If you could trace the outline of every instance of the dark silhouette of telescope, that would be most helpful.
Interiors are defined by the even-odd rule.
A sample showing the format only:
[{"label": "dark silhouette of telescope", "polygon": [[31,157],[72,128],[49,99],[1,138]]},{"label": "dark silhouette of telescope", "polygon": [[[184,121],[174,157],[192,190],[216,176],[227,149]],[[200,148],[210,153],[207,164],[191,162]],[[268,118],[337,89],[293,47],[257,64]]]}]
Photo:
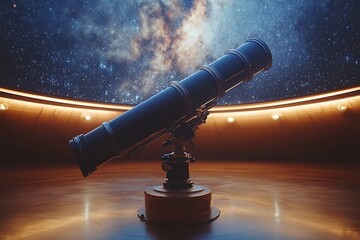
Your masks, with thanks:
[{"label": "dark silhouette of telescope", "polygon": [[[163,145],[173,145],[174,151],[172,155],[164,155],[163,160],[167,163],[163,165],[163,170],[171,170],[167,161],[177,156],[187,161],[193,159],[183,151],[179,142],[189,140],[194,136],[194,132],[199,124],[204,123],[209,109],[216,104],[216,99],[223,97],[225,93],[242,83],[251,80],[254,75],[271,67],[272,63],[271,53],[267,45],[260,39],[250,39],[236,49],[231,50],[222,57],[208,65],[204,66],[191,75],[179,82],[173,82],[171,86],[141,103],[130,110],[108,122],[104,122],[100,126],[85,134],[78,135],[69,141],[83,175],[85,177],[94,172],[98,166],[118,155],[127,155],[140,150],[165,133],[169,133],[173,136]],[[174,182],[168,184],[164,183],[164,187],[173,188],[190,188],[193,184],[186,175],[186,168],[185,175],[169,172],[169,178],[175,178]],[[185,183],[179,183],[178,179],[185,179]],[[186,164],[181,167],[187,168]]]},{"label": "dark silhouette of telescope", "polygon": [[98,166],[118,155],[128,155],[142,149],[151,142],[167,132],[171,136],[162,146],[171,146],[173,151],[162,156],[163,163],[162,168],[167,174],[162,186],[147,187],[144,191],[145,206],[138,210],[138,217],[142,220],[157,224],[176,226],[194,225],[211,221],[217,218],[220,214],[219,209],[211,206],[212,191],[208,188],[199,185],[195,186],[189,175],[189,163],[196,159],[186,152],[185,143],[193,138],[196,130],[200,124],[204,123],[209,113],[209,109],[216,105],[216,100],[241,83],[248,81],[256,74],[270,68],[272,63],[271,51],[261,39],[251,39],[212,63],[204,66],[188,77],[179,82],[173,82],[171,86],[138,105],[123,114],[87,133],[74,137],[69,143],[76,157],[83,175],[85,177],[94,172]]}]

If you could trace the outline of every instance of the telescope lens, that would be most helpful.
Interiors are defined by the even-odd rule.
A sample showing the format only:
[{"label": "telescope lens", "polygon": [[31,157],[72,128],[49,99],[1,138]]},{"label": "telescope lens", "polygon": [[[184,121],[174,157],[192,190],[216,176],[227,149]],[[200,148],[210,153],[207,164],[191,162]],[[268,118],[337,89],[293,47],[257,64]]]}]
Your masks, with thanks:
[{"label": "telescope lens", "polygon": [[85,177],[96,171],[97,167],[117,155],[119,151],[118,144],[111,127],[106,121],[103,124],[92,131],[84,135],[82,134],[73,138],[73,139],[69,141],[69,145],[73,151],[83,175]]},{"label": "telescope lens", "polygon": [[87,150],[86,141],[83,135],[78,135],[68,142],[70,146],[73,151],[79,165],[79,167],[84,177],[86,177],[97,169],[91,158],[88,158]]}]

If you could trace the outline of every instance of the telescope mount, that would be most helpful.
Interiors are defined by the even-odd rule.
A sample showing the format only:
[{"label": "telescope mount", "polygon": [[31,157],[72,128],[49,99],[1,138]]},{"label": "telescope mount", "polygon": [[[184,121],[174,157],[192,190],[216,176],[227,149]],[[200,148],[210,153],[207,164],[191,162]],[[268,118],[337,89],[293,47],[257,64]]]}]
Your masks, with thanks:
[{"label": "telescope mount", "polygon": [[145,207],[138,209],[138,217],[142,220],[155,224],[173,226],[186,226],[200,224],[214,220],[219,216],[220,212],[217,208],[211,206],[211,200],[212,190],[206,187],[194,184],[190,178],[189,169],[189,163],[195,162],[195,158],[190,153],[186,152],[186,145],[195,136],[195,132],[200,124],[204,123],[209,113],[207,110],[199,112],[198,116],[174,129],[170,134],[170,138],[162,144],[164,147],[172,146],[172,152],[165,154],[161,157],[162,162],[162,168],[166,173],[166,177],[162,185],[149,187],[144,190],[145,200]]}]

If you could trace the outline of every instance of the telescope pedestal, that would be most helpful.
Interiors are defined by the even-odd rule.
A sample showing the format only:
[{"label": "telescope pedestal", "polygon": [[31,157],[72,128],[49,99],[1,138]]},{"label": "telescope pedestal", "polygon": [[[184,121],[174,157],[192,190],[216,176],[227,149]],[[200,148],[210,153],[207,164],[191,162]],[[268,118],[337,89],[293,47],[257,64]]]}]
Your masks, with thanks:
[{"label": "telescope pedestal", "polygon": [[208,222],[214,220],[219,216],[220,212],[216,207],[211,207],[211,196],[212,194],[210,189],[202,186],[196,186],[196,185],[191,188],[182,190],[166,189],[162,186],[155,186],[146,188],[144,192],[145,196],[145,208],[140,208],[138,211],[138,215],[140,219],[155,224],[171,226],[188,226]]},{"label": "telescope pedestal", "polygon": [[212,193],[210,189],[202,186],[196,186],[190,178],[189,171],[189,163],[196,160],[191,154],[186,152],[185,143],[193,138],[196,130],[201,123],[204,123],[209,111],[202,111],[194,119],[171,132],[171,138],[164,142],[162,146],[172,146],[173,153],[164,154],[161,158],[163,162],[162,167],[163,171],[166,171],[166,176],[162,186],[147,187],[144,192],[145,196],[145,207],[138,210],[138,215],[141,220],[156,224],[174,226],[185,226],[198,224],[208,222],[214,220],[219,216],[220,212],[217,208],[211,206],[211,201]]},{"label": "telescope pedestal", "polygon": [[162,167],[163,171],[166,171],[166,176],[162,186],[155,186],[146,188],[144,192],[145,198],[145,207],[138,210],[138,215],[140,219],[155,224],[173,226],[185,226],[198,224],[208,222],[214,220],[219,216],[220,212],[217,208],[211,206],[211,201],[212,193],[210,189],[202,186],[196,186],[190,178],[189,173],[189,163],[195,161],[195,158],[185,151],[184,139],[178,136],[180,131],[172,134],[173,137],[163,144],[164,146],[172,145],[173,152],[162,155],[163,162]]}]

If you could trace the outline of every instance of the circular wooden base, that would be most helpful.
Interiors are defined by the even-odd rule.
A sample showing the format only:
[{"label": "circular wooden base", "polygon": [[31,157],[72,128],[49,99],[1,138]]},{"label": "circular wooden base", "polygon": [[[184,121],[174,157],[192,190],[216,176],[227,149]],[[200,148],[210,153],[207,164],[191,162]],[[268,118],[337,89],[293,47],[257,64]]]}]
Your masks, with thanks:
[{"label": "circular wooden base", "polygon": [[214,220],[219,216],[220,212],[216,207],[211,207],[211,190],[208,188],[194,185],[191,189],[181,190],[171,190],[165,189],[161,186],[155,186],[146,188],[144,192],[145,198],[145,208],[140,208],[138,211],[139,218],[145,221],[156,224],[174,226],[185,226],[198,224],[208,222]]}]

